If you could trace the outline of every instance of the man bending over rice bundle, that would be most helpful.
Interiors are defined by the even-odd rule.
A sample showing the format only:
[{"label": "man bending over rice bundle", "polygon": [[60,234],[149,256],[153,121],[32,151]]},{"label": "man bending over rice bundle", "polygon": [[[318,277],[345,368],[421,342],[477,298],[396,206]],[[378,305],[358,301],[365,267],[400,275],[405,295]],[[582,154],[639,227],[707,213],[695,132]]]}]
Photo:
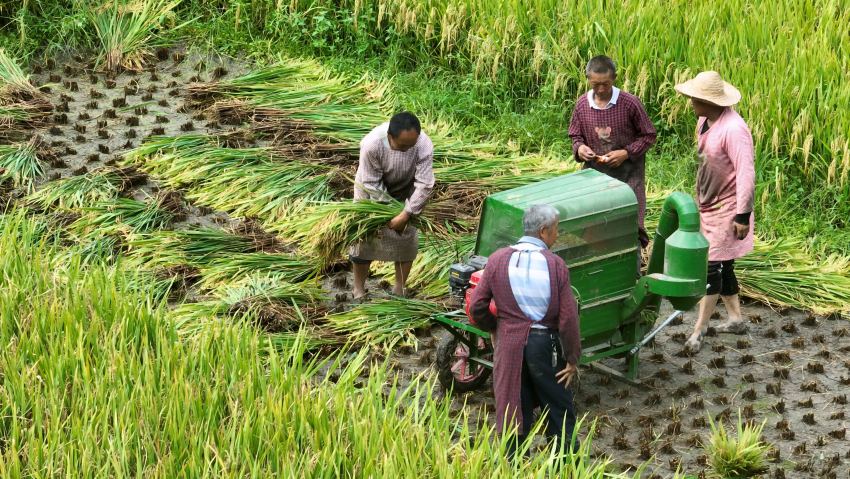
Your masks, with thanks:
[{"label": "man bending over rice bundle", "polygon": [[365,284],[372,261],[390,261],[395,263],[395,282],[393,294],[404,297],[406,281],[418,250],[418,230],[409,223],[412,218],[421,213],[434,188],[435,181],[433,171],[433,145],[429,137],[421,131],[420,121],[410,112],[402,112],[393,116],[389,122],[381,124],[364,137],[360,144],[359,164],[355,178],[354,200],[366,200],[385,201],[390,197],[405,203],[404,209],[373,237],[352,246],[350,253],[354,276],[354,286],[353,295],[355,300],[363,299],[366,294]]}]

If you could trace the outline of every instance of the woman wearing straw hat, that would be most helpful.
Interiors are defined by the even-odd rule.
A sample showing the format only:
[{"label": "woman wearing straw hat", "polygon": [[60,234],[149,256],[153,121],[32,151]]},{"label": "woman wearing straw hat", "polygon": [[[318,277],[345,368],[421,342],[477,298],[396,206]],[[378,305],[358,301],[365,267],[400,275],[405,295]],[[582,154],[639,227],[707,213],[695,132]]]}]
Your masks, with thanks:
[{"label": "woman wearing straw hat", "polygon": [[690,98],[694,112],[698,118],[696,131],[698,154],[701,160],[697,178],[697,189],[702,232],[710,243],[706,297],[700,303],[697,322],[693,333],[685,345],[688,350],[695,352],[701,348],[708,321],[714,312],[719,296],[725,303],[728,319],[715,328],[719,332],[743,334],[748,328],[742,317],[739,296],[739,287],[734,271],[734,260],[753,250],[754,150],[751,133],[743,118],[731,107],[740,101],[741,95],[737,89],[723,80],[717,72],[707,71],[698,74],[695,78],[675,86],[676,91]]}]

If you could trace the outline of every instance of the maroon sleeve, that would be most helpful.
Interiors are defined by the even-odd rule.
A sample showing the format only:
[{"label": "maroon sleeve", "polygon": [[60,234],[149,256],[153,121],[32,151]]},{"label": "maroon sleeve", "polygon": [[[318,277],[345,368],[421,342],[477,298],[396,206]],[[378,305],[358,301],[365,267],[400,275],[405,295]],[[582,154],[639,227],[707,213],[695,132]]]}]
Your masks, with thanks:
[{"label": "maroon sleeve", "polygon": [[495,252],[490,258],[488,262],[488,267],[485,268],[479,283],[473,291],[471,302],[470,310],[472,318],[480,328],[489,331],[494,331],[497,326],[496,318],[490,311],[490,303],[493,298],[492,281],[492,277],[496,267],[493,260],[496,255]]},{"label": "maroon sleeve", "polygon": [[562,346],[567,363],[577,365],[581,354],[581,344],[579,327],[578,306],[571,287],[569,269],[563,261],[559,261],[558,265],[559,272],[558,276],[559,286],[559,308],[558,328]]},{"label": "maroon sleeve", "polygon": [[628,153],[630,158],[641,155],[647,152],[656,143],[657,132],[640,100],[634,97],[630,113],[630,119],[636,131],[636,139],[631,143],[624,148]]},{"label": "maroon sleeve", "polygon": [[581,124],[582,116],[579,110],[584,95],[582,95],[576,102],[571,118],[568,130],[568,134],[572,141],[572,148],[575,160],[579,162],[582,161],[578,155],[578,150],[581,145],[585,145],[587,140],[584,136],[582,126]]}]

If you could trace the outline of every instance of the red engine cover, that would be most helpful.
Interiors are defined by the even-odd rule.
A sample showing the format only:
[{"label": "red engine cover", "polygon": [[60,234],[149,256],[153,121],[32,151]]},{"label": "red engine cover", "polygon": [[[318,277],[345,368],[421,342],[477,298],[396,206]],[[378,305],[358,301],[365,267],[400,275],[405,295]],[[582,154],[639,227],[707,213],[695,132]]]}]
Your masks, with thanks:
[{"label": "red engine cover", "polygon": [[[473,290],[476,288],[480,281],[483,274],[483,270],[479,270],[471,275],[469,288],[465,292],[464,310],[471,324],[476,324],[471,314],[470,309]],[[494,301],[492,299],[489,306],[490,312],[495,316],[497,313],[497,309]]]}]

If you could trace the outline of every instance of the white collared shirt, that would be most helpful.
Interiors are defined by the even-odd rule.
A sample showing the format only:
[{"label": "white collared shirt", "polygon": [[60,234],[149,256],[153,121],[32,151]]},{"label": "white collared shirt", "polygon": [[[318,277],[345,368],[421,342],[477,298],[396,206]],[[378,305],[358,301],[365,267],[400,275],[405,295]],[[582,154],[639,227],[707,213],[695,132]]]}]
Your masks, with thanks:
[{"label": "white collared shirt", "polygon": [[611,98],[608,103],[604,108],[599,108],[594,101],[594,97],[593,90],[589,90],[586,95],[589,103],[589,106],[593,109],[601,110],[608,109],[616,105],[620,93],[620,89],[616,87],[612,87],[612,94]]}]

